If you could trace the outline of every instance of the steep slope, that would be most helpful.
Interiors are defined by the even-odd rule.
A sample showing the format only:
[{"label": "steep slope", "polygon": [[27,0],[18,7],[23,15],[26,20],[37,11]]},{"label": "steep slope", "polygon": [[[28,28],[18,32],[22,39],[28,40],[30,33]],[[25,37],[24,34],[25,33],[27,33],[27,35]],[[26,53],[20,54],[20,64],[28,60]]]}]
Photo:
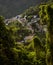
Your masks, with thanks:
[{"label": "steep slope", "polygon": [[37,5],[38,4],[42,2],[46,2],[46,0],[42,1],[44,0],[0,0],[0,15],[2,15],[6,17],[7,18],[14,16],[23,12],[23,11],[31,6]]}]

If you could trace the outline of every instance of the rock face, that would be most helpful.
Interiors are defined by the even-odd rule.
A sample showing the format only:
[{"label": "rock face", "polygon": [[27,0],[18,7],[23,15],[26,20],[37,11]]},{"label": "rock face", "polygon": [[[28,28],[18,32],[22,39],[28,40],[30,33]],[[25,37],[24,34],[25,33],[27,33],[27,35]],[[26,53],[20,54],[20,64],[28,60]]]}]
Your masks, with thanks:
[{"label": "rock face", "polygon": [[11,18],[12,16],[16,16],[16,15],[21,13],[26,9],[32,6],[34,6],[42,2],[48,1],[46,0],[42,1],[44,0],[0,0],[0,15],[2,15],[6,17],[7,18]]}]

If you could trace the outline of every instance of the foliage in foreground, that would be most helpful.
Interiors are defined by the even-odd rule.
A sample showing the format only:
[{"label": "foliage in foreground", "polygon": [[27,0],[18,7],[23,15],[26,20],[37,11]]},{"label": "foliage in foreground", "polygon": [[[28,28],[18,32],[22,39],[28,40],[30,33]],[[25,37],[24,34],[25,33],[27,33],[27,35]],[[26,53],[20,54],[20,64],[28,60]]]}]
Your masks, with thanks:
[{"label": "foliage in foreground", "polygon": [[[15,33],[14,34],[15,30],[19,30],[21,28],[15,29],[17,28],[13,28],[12,30],[7,28],[4,23],[4,21],[3,23],[4,19],[1,15],[0,18],[0,65],[53,65],[52,61],[53,61],[52,53],[53,55],[52,51],[53,53],[52,49],[53,51],[53,33],[52,35],[53,31],[53,28],[52,30],[53,26],[53,5],[49,4],[51,5],[41,5],[40,8],[40,19],[41,17],[40,21],[42,25],[44,22],[44,26],[46,23],[48,27],[48,30],[46,34],[46,44],[43,44],[40,39],[40,38],[36,36],[30,41],[28,45],[24,45],[23,43],[19,44],[18,41],[16,44],[15,40],[17,39],[12,37],[16,35],[14,35]],[[12,28],[11,26],[10,28]],[[13,31],[13,35],[12,33]]]}]

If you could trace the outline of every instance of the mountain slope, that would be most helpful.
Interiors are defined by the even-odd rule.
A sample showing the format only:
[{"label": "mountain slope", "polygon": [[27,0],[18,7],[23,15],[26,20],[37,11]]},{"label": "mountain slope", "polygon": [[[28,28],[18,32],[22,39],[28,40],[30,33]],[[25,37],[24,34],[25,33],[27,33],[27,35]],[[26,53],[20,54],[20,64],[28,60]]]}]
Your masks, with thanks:
[{"label": "mountain slope", "polygon": [[23,11],[31,6],[37,5],[38,4],[42,2],[45,2],[47,0],[42,1],[44,0],[7,0],[3,1],[5,0],[0,0],[0,15],[2,15],[6,17],[7,18],[14,16],[16,16],[18,14],[22,13]]}]

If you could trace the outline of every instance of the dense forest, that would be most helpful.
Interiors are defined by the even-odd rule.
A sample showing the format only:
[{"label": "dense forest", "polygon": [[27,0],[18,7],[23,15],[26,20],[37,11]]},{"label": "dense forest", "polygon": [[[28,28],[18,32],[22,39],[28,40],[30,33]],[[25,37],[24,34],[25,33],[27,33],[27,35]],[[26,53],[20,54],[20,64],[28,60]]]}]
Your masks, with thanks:
[{"label": "dense forest", "polygon": [[[3,16],[0,16],[0,65],[53,65],[53,2],[49,2],[51,3],[43,3],[33,7],[31,7],[25,11],[25,12],[21,14],[21,18],[19,18],[15,20],[14,20],[15,18],[7,20],[7,22]],[[24,22],[25,17],[26,19]],[[21,21],[19,20],[21,19]],[[22,23],[20,22],[22,21]],[[23,22],[22,20],[23,19]],[[6,24],[7,23],[9,24]]]}]

